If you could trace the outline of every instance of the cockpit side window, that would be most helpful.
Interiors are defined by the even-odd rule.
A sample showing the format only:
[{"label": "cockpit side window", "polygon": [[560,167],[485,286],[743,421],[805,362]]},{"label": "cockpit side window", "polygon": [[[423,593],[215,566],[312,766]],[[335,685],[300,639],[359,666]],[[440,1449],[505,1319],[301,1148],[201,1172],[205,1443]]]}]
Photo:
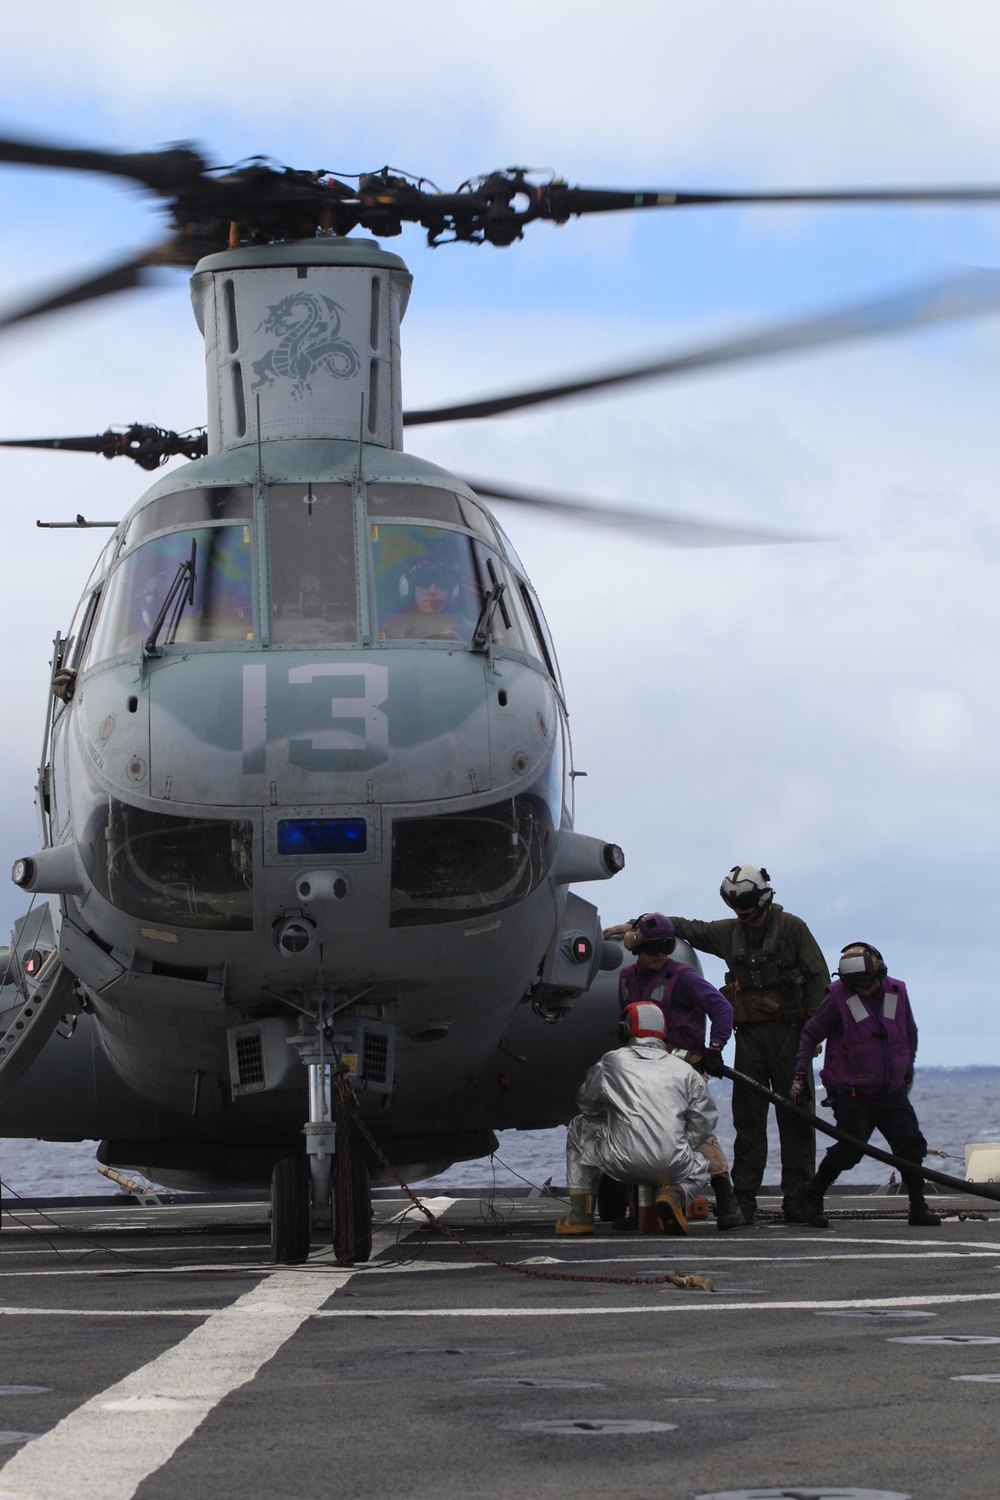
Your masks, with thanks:
[{"label": "cockpit side window", "polygon": [[528,585],[522,580],[518,580],[518,586],[520,594],[543,658],[553,680],[562,694],[562,684],[554,648],[540,604]]},{"label": "cockpit side window", "polygon": [[481,509],[467,498],[437,487],[410,483],[374,483],[366,485],[366,505],[369,518],[373,522],[385,519],[416,520],[462,527],[477,534],[492,546],[496,547],[496,538],[489,520]]},{"label": "cockpit side window", "polygon": [[158,532],[183,526],[192,527],[239,520],[249,522],[253,514],[253,491],[249,485],[237,486],[219,486],[178,491],[154,499],[133,516],[126,529],[124,545],[129,548]]},{"label": "cockpit side window", "polygon": [[91,630],[100,596],[99,591],[94,592],[84,596],[79,605],[63,649],[63,666],[78,671]]},{"label": "cockpit side window", "polygon": [[159,635],[159,645],[216,641],[246,642],[254,639],[251,575],[251,528],[249,524],[188,529],[161,535],[128,552],[109,578],[97,624],[87,655],[88,665],[118,654],[140,650],[149,635],[182,565],[190,561],[194,544],[195,573],[193,598],[189,604],[187,588],[181,589]]},{"label": "cockpit side window", "polygon": [[271,637],[274,644],[336,644],[357,642],[357,596],[352,489],[346,484],[302,483],[271,486],[268,491],[268,520],[270,565]]}]

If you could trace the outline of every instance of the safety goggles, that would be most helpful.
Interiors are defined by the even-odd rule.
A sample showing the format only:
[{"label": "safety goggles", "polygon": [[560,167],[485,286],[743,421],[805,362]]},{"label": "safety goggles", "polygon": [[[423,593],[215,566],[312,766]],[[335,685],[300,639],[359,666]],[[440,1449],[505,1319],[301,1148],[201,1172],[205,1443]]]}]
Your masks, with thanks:
[{"label": "safety goggles", "polygon": [[430,561],[424,561],[415,564],[409,571],[409,577],[415,587],[428,588],[435,585],[446,593],[450,592],[459,584],[459,576],[456,570],[447,565],[434,563]]},{"label": "safety goggles", "polygon": [[674,949],[674,939],[660,939],[642,943],[636,951],[640,954],[647,954],[656,956],[669,954]]}]

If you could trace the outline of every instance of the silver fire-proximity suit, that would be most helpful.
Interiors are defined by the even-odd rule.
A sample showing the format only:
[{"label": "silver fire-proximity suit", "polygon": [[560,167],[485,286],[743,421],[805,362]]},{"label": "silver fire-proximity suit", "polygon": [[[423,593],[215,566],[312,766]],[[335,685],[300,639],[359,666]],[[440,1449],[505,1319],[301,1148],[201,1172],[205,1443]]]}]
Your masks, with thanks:
[{"label": "silver fire-proximity suit", "polygon": [[609,1052],[589,1070],[575,1100],[580,1112],[568,1125],[566,1149],[567,1188],[595,1193],[602,1173],[622,1182],[671,1184],[684,1191],[686,1204],[709,1190],[709,1166],[697,1149],[715,1130],[719,1115],[701,1075],[685,1061],[668,1052],[662,1040],[639,1037],[623,1047]]}]

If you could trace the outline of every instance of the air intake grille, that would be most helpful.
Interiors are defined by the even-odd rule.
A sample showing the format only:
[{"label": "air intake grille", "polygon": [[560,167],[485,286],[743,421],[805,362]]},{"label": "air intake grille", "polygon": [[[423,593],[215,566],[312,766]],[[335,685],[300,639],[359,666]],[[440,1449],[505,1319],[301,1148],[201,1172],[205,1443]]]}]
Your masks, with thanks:
[{"label": "air intake grille", "polygon": [[237,1077],[234,1081],[235,1085],[242,1089],[257,1087],[263,1088],[265,1081],[262,1039],[259,1030],[237,1036],[235,1043]]},{"label": "air intake grille", "polygon": [[364,1034],[363,1077],[366,1082],[383,1084],[387,1082],[389,1038],[384,1033],[371,1031],[366,1029]]}]

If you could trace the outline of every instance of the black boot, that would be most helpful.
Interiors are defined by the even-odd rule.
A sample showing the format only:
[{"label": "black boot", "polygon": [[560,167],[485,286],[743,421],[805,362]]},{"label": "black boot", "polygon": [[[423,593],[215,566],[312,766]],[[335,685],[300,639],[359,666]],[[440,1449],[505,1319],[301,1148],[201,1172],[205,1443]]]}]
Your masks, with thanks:
[{"label": "black boot", "polygon": [[819,1228],[829,1228],[829,1220],[824,1211],[824,1195],[838,1174],[836,1170],[831,1171],[825,1158],[820,1164],[811,1180],[797,1193],[785,1199],[783,1203],[783,1216],[786,1223],[795,1224],[805,1224]]},{"label": "black boot", "polygon": [[[633,1184],[622,1184],[614,1181],[613,1187],[619,1191],[616,1195],[609,1194],[609,1203],[614,1206],[615,1213],[607,1216],[612,1218],[612,1229],[618,1232],[638,1232],[638,1188]],[[612,1183],[612,1179],[604,1177],[602,1183]],[[599,1208],[601,1201],[599,1196]]]},{"label": "black boot", "polygon": [[755,1198],[736,1193],[737,1206],[742,1214],[744,1225],[751,1227],[756,1223],[757,1205]]},{"label": "black boot", "polygon": [[801,1224],[824,1229],[829,1227],[829,1220],[823,1210],[823,1193],[814,1187],[814,1181],[811,1181],[795,1196],[786,1200],[783,1212],[784,1221],[789,1224]]},{"label": "black boot", "polygon": [[829,1228],[829,1220],[824,1211],[824,1195],[838,1173],[829,1169],[824,1159],[810,1181],[797,1193],[783,1201],[783,1216],[786,1223],[795,1224],[804,1224],[819,1228]]},{"label": "black boot", "polygon": [[602,1222],[617,1221],[630,1212],[630,1187],[604,1174],[600,1179],[597,1190],[597,1216]]},{"label": "black boot", "polygon": [[927,1203],[922,1191],[911,1192],[909,1206],[908,1225],[918,1227],[937,1227],[941,1225],[942,1221],[941,1217],[931,1209]]},{"label": "black boot", "polygon": [[743,1213],[736,1200],[728,1174],[718,1174],[711,1177],[711,1184],[715,1197],[717,1230],[722,1231],[743,1226],[745,1222]]}]

